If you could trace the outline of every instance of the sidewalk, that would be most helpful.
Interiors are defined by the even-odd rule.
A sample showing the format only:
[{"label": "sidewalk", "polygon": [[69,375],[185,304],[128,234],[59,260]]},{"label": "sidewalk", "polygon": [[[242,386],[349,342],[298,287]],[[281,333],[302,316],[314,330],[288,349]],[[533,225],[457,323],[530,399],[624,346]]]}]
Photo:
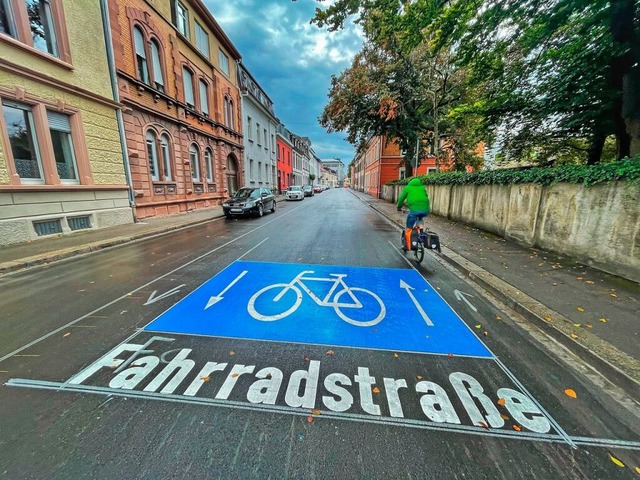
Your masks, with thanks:
[{"label": "sidewalk", "polygon": [[[575,262],[571,259],[552,253],[522,246],[481,230],[434,215],[427,218],[425,224],[429,229],[438,233],[442,246],[441,258],[565,346],[598,370],[615,384],[622,387],[636,399],[640,398],[640,285]],[[397,211],[396,205],[353,190],[349,190],[365,203],[399,226],[398,233],[404,228],[406,214]]]},{"label": "sidewalk", "polygon": [[[428,227],[439,234],[442,246],[442,258],[596,368],[614,383],[625,389],[635,398],[640,397],[640,285],[576,263],[570,259],[539,250],[524,247],[488,233],[435,216],[429,216],[426,223]],[[0,274],[46,263],[210,221],[223,216],[221,206],[171,216],[150,218],[134,224],[78,233],[0,248]],[[397,211],[395,205],[349,189],[362,201],[398,225],[398,233],[404,225],[405,215]]]}]

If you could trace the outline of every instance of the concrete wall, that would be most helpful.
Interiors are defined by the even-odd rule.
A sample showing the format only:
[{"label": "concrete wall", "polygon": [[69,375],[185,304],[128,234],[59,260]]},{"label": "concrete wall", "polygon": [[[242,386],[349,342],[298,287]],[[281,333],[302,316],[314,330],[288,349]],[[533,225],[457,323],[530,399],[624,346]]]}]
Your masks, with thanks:
[{"label": "concrete wall", "polygon": [[[505,186],[498,185],[426,186],[432,205],[432,213],[488,231],[526,246],[535,247],[564,254],[613,274],[640,282],[640,188],[623,182],[613,182],[589,187],[573,184],[561,183],[548,187],[532,184]],[[385,186],[382,195],[385,200],[395,202],[402,188],[398,186]]]}]

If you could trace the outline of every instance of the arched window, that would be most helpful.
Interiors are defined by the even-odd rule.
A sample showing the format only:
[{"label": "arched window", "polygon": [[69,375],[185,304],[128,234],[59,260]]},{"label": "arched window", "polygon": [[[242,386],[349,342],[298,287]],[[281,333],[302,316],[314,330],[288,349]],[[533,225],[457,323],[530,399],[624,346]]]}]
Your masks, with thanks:
[{"label": "arched window", "polygon": [[193,108],[195,107],[194,89],[193,82],[193,75],[191,71],[185,67],[183,67],[183,84],[184,90],[185,102]]},{"label": "arched window", "polygon": [[152,68],[153,70],[152,76],[153,78],[155,88],[163,92],[165,91],[163,73],[160,52],[161,51],[158,43],[156,40],[152,39],[150,43],[151,47]]},{"label": "arched window", "polygon": [[147,59],[146,51],[145,46],[144,36],[141,29],[137,26],[133,28],[134,36],[134,41],[136,60],[138,77],[145,83],[149,84],[149,77]]},{"label": "arched window", "polygon": [[224,125],[228,127],[229,125],[229,113],[228,108],[229,100],[227,96],[225,94],[224,101],[224,106],[223,110],[224,122],[223,120]]},{"label": "arched window", "polygon": [[147,153],[149,165],[149,170],[152,180],[157,181],[159,180],[158,158],[157,151],[157,138],[155,132],[149,129],[146,134]]},{"label": "arched window", "polygon": [[193,144],[190,147],[189,151],[191,170],[193,180],[199,182],[201,177],[200,178],[199,151],[197,145]]},{"label": "arched window", "polygon": [[171,161],[170,150],[170,141],[169,137],[165,133],[161,137],[162,166],[164,171],[164,181],[171,181],[172,179]]},{"label": "arched window", "polygon": [[200,79],[199,82],[200,106],[201,111],[208,116],[209,112],[208,101],[208,85],[204,80]]},{"label": "arched window", "polygon": [[233,102],[230,98],[229,101],[228,106],[229,110],[228,115],[229,122],[228,126],[232,129],[235,129],[234,114],[234,109]]},{"label": "arched window", "polygon": [[206,168],[206,177],[208,182],[213,183],[213,158],[211,150],[207,148],[204,153],[205,164]]}]

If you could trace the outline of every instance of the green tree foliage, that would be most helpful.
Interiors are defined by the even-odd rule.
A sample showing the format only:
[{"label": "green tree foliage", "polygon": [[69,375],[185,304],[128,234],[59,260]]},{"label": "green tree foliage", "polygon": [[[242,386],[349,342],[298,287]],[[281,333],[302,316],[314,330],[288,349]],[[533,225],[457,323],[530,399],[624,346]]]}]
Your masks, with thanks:
[{"label": "green tree foliage", "polygon": [[[464,143],[481,138],[501,144],[503,154],[510,158],[548,162],[579,159],[588,163],[597,163],[607,151],[607,137],[615,138],[615,157],[619,159],[640,152],[640,2],[631,0],[338,0],[325,9],[318,9],[312,21],[331,30],[339,29],[350,15],[354,15],[366,33],[367,49],[386,48],[395,66],[400,57],[410,66],[413,89],[395,90],[381,75],[370,83],[369,101],[378,87],[387,86],[386,97],[406,109],[405,122],[433,128],[439,123],[460,141],[461,155],[470,150]],[[433,76],[427,60],[435,67],[443,56],[456,86],[447,99],[444,112],[427,106],[430,91],[444,93],[442,79]],[[416,94],[424,109],[409,109],[411,100],[403,94]],[[363,55],[352,68],[367,69],[368,55]],[[380,123],[370,125],[367,134],[379,134]],[[348,78],[339,77],[333,85],[349,85]],[[353,130],[363,132],[361,124]],[[398,68],[396,74],[408,73]],[[329,110],[325,120],[332,118]]]}]

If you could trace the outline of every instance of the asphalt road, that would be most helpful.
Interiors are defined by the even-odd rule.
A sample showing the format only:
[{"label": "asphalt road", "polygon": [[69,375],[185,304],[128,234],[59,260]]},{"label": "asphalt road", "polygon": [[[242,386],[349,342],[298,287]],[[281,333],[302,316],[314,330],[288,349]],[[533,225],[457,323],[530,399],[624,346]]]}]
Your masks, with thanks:
[{"label": "asphalt road", "polygon": [[467,284],[428,253],[419,267],[397,249],[399,231],[346,190],[333,189],[299,202],[280,202],[276,212],[257,219],[219,220],[184,230],[0,278],[0,478],[323,478],[609,479],[637,478],[640,465],[640,421],[638,399],[629,399],[563,349]]}]

